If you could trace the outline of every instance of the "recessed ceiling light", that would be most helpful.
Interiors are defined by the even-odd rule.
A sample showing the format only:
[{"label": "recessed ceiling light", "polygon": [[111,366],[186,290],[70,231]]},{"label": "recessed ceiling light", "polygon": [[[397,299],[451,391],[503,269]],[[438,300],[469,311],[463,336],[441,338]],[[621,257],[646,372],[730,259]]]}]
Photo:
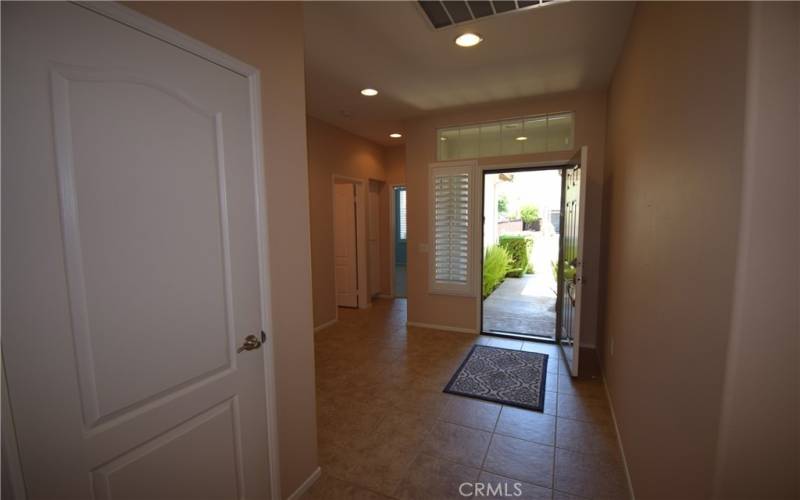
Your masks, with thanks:
[{"label": "recessed ceiling light", "polygon": [[520,141],[526,141],[528,138],[524,136],[518,136],[520,137],[516,137],[515,140]]},{"label": "recessed ceiling light", "polygon": [[440,137],[441,142],[442,141],[446,141],[447,139],[447,137]]},{"label": "recessed ceiling light", "polygon": [[480,35],[473,33],[464,33],[456,38],[455,41],[456,45],[463,47],[472,47],[480,43],[484,40]]},{"label": "recessed ceiling light", "polygon": [[365,88],[360,91],[362,95],[367,96],[374,96],[378,94],[378,91],[374,89],[370,88]]},{"label": "recessed ceiling light", "polygon": [[398,133],[391,133],[389,136],[389,137],[394,138],[402,138],[402,134]]}]

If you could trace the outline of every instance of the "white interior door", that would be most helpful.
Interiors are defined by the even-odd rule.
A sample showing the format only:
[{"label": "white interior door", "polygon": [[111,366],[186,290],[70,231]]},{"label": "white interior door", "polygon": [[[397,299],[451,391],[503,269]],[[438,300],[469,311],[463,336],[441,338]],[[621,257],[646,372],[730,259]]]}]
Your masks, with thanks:
[{"label": "white interior door", "polygon": [[337,297],[337,305],[345,307],[358,307],[358,286],[356,228],[356,208],[355,185],[350,183],[335,183],[334,188],[334,237],[335,267],[335,282]]},{"label": "white interior door", "polygon": [[248,78],[79,5],[67,3],[2,4],[2,162],[2,350],[28,499],[196,499],[268,498],[269,488],[264,350],[236,352],[248,334],[260,336],[262,322],[252,118]]},{"label": "white interior door", "polygon": [[380,190],[381,186],[376,182],[370,182],[370,187],[368,201],[368,256],[369,278],[369,289],[371,297],[379,294],[380,290],[380,194]]},{"label": "white interior door", "polygon": [[564,221],[561,225],[562,237],[562,261],[560,295],[559,341],[573,376],[578,376],[579,368],[581,317],[581,304],[583,285],[583,253],[585,226],[587,169],[588,148],[584,146],[573,158],[570,167],[564,170],[564,191],[562,211]]}]

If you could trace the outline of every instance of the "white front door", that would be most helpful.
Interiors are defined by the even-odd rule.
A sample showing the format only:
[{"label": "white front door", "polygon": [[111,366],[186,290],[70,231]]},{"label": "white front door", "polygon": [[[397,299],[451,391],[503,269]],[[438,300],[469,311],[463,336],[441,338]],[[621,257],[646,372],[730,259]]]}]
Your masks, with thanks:
[{"label": "white front door", "polygon": [[252,118],[248,79],[198,56],[83,7],[67,3],[3,3],[2,8],[2,165],[2,350],[28,499],[199,499],[268,498],[269,485],[264,349],[236,353],[248,334],[260,339],[262,322]]},{"label": "white front door", "polygon": [[563,223],[561,224],[562,240],[562,254],[560,296],[559,340],[573,376],[578,376],[579,370],[582,292],[583,288],[584,260],[583,253],[585,224],[588,147],[583,146],[570,162],[570,166],[564,170],[564,192],[562,202]]},{"label": "white front door", "polygon": [[356,208],[355,185],[350,183],[335,183],[334,188],[334,229],[335,279],[337,305],[345,307],[358,307],[358,288],[356,230]]}]

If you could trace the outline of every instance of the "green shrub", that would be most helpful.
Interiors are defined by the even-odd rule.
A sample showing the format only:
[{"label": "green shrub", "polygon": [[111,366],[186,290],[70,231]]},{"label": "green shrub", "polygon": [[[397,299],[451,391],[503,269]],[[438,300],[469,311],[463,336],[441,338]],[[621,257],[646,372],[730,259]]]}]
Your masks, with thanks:
[{"label": "green shrub", "polygon": [[520,209],[520,213],[522,221],[527,224],[532,224],[534,220],[538,219],[540,218],[539,211],[538,207],[531,205],[525,205]]},{"label": "green shrub", "polygon": [[493,245],[487,249],[484,257],[483,270],[482,294],[484,298],[488,297],[500,284],[504,280],[507,273],[510,268],[511,258],[506,249],[497,245]]},{"label": "green shrub", "polygon": [[499,197],[497,201],[497,205],[498,213],[503,214],[507,213],[508,207],[508,200],[507,196],[503,194]]},{"label": "green shrub", "polygon": [[499,241],[499,245],[507,250],[512,259],[511,268],[508,272],[507,276],[516,278],[521,277],[528,267],[528,261],[529,241],[525,236],[501,235]]}]

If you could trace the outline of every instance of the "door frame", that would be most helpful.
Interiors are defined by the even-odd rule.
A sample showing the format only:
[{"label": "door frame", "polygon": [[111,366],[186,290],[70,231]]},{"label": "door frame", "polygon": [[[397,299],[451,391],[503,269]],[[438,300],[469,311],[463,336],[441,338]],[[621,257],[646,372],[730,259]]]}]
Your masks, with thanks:
[{"label": "door frame", "polygon": [[[390,258],[389,265],[389,281],[390,291],[389,295],[393,298],[395,297],[395,270],[396,266],[395,261],[396,256],[395,251],[396,212],[395,191],[396,188],[402,188],[406,190],[406,197],[409,193],[405,183],[393,183],[387,185],[389,189],[388,193],[389,197],[389,254]],[[406,271],[407,273],[407,264]]]},{"label": "door frame", "polygon": [[[264,365],[267,439],[271,499],[277,500],[281,499],[280,468],[274,363],[274,333],[272,321],[269,258],[269,245],[266,189],[264,167],[260,73],[258,69],[134,10],[114,2],[94,2],[78,1],[76,5],[184,50],[233,72],[247,79],[249,88],[253,157],[255,201],[259,266],[259,288],[261,299],[261,328],[267,337],[261,348]],[[24,472],[17,460],[7,460],[12,478],[24,478]],[[8,447],[16,442],[16,435],[7,436],[5,431],[12,430],[4,426],[3,446]],[[6,414],[8,405],[3,405],[3,420],[11,422]],[[27,497],[23,490],[21,499]]]},{"label": "door frame", "polygon": [[[475,282],[479,284],[475,299],[476,308],[476,334],[481,335],[494,335],[483,331],[483,309],[482,286],[484,255],[483,248],[484,226],[483,222],[484,206],[484,181],[486,173],[547,170],[562,170],[569,165],[570,156],[563,159],[551,160],[547,161],[483,165],[478,164],[477,171],[481,179],[479,192],[476,197],[477,205],[481,209],[475,211],[473,235],[474,255],[479,255],[479,265],[475,266],[474,275]],[[529,338],[528,340],[557,343],[557,336],[552,341],[542,338]],[[558,328],[558,317],[556,323],[556,336]],[[559,299],[557,297],[557,308]]]},{"label": "door frame", "polygon": [[[331,180],[332,210],[331,215],[332,219],[335,208],[335,184],[353,184],[355,187],[356,217],[356,261],[358,292],[358,309],[365,309],[371,307],[371,298],[369,293],[368,270],[367,204],[368,180],[359,178],[336,174],[332,174]],[[335,251],[331,251],[332,266],[335,270]],[[335,276],[334,278],[334,302],[336,302]],[[336,230],[335,225],[331,224],[334,232]],[[337,305],[337,319],[338,317],[338,303]]]}]

